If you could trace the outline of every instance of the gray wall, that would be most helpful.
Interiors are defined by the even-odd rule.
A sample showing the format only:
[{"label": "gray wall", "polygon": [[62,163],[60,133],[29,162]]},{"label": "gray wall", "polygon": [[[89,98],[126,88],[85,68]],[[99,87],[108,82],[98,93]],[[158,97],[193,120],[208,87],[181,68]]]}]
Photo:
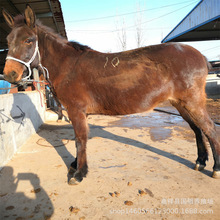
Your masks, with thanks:
[{"label": "gray wall", "polygon": [[0,169],[11,159],[14,154],[18,149],[31,135],[37,131],[39,127],[44,121],[45,114],[45,110],[44,99],[40,100],[43,95],[40,96],[39,92],[35,91],[33,92],[25,92],[13,94],[0,95]]},{"label": "gray wall", "polygon": [[208,75],[206,82],[206,92],[208,97],[211,97],[220,98],[220,77],[219,77],[215,74],[210,74],[212,75]]}]

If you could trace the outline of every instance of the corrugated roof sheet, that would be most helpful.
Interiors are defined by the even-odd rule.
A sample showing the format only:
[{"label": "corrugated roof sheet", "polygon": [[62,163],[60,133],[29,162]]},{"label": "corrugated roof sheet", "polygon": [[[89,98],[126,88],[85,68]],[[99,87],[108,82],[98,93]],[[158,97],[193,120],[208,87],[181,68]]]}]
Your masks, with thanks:
[{"label": "corrugated roof sheet", "polygon": [[175,42],[194,41],[211,40],[215,40],[220,39],[220,1],[218,0],[202,0],[190,11],[177,26],[162,40],[162,43],[169,42]]}]

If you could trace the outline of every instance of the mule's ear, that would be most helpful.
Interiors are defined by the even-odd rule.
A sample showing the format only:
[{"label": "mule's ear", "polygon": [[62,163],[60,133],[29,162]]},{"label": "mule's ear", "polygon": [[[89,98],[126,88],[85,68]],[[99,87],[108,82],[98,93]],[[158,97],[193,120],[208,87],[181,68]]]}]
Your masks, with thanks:
[{"label": "mule's ear", "polygon": [[14,24],[14,20],[13,16],[12,16],[4,9],[2,9],[2,13],[4,18],[6,22],[10,28],[13,28]]},{"label": "mule's ear", "polygon": [[27,4],[25,11],[25,17],[26,23],[30,28],[34,28],[35,26],[36,17],[34,12],[30,6],[30,5]]}]

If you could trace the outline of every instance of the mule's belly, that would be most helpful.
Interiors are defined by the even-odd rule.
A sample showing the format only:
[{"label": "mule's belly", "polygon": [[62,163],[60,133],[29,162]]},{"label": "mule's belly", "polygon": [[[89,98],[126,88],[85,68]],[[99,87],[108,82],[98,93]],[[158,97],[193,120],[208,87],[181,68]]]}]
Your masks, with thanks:
[{"label": "mule's belly", "polygon": [[120,98],[108,99],[108,101],[100,100],[100,102],[93,102],[89,105],[87,107],[87,114],[95,114],[116,115],[123,115],[139,113],[143,112],[150,111],[155,107],[162,102],[167,100],[170,96],[170,90],[156,90],[158,91],[154,91],[137,96],[135,94],[132,98],[131,96]]}]

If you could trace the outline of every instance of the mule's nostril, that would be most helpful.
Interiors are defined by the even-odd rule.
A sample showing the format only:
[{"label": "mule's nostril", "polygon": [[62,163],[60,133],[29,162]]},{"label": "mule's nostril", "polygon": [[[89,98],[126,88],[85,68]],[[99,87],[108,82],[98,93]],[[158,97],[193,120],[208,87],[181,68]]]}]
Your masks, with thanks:
[{"label": "mule's nostril", "polygon": [[17,73],[14,71],[11,72],[11,77],[16,78],[17,77]]},{"label": "mule's nostril", "polygon": [[9,74],[5,74],[4,72],[4,79],[9,82],[12,83],[16,82],[16,80],[18,76],[17,72],[15,71],[10,72]]}]

